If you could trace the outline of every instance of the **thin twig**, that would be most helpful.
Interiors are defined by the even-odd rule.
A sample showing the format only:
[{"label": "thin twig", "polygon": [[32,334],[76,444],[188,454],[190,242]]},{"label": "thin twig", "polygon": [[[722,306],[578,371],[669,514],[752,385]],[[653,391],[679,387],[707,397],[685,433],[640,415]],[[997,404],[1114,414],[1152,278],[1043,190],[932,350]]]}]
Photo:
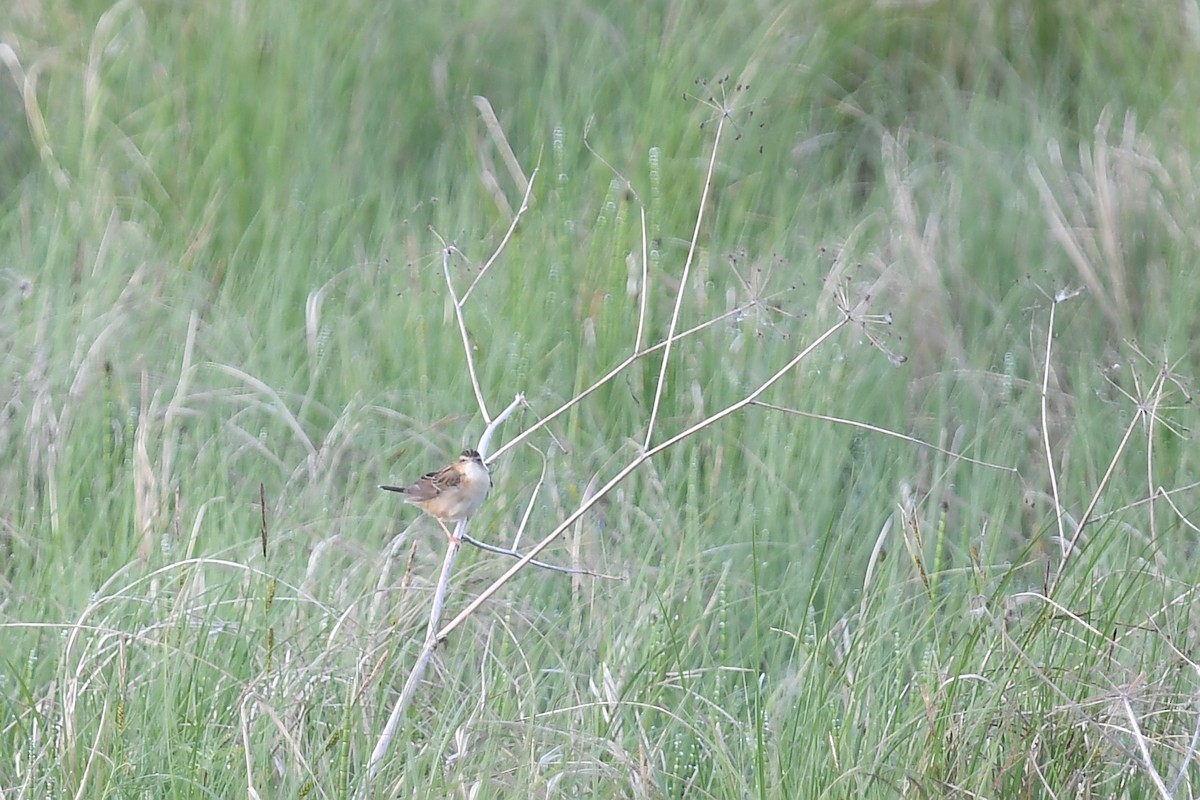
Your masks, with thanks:
[{"label": "thin twig", "polygon": [[666,339],[666,347],[662,359],[649,421],[642,447],[644,451],[650,447],[666,381],[667,371],[670,360],[674,334],[677,328],[689,275],[696,251],[710,191],[718,152],[726,118],[726,114],[721,114],[717,126],[708,167],[696,216],[696,222],[678,288]]},{"label": "thin twig", "polygon": [[528,502],[516,531],[513,537],[513,541],[510,549],[514,553],[518,551],[523,534],[527,527],[538,497],[545,481],[548,464],[548,460],[545,454],[537,446],[527,445],[542,457],[542,467],[538,478],[535,483]]},{"label": "thin twig", "polygon": [[[492,420],[488,411],[479,382],[471,345],[469,334],[466,327],[463,312],[463,306],[455,292],[450,272],[450,257],[452,253],[458,252],[456,247],[447,246],[442,239],[443,269],[447,287],[452,299],[467,365],[469,375],[478,406],[486,424],[490,424]],[[440,239],[440,235],[433,231]]]},{"label": "thin twig", "polygon": [[[1157,419],[1157,414],[1152,412],[1148,416],[1146,424],[1146,457],[1145,461],[1147,486],[1149,496],[1154,497],[1155,493],[1154,489],[1155,485],[1153,466],[1154,462],[1155,423]],[[1160,573],[1165,573],[1163,567],[1164,563],[1159,540],[1156,511],[1158,505],[1152,502],[1148,507],[1148,519],[1149,539]],[[1152,407],[1156,408],[1162,400],[1164,389],[1163,381],[1155,379],[1156,389]],[[1141,409],[1143,404],[1139,403],[1137,408]],[[1085,511],[1085,521],[1087,516]]]},{"label": "thin twig", "polygon": [[920,446],[951,457],[955,461],[961,461],[995,470],[1012,474],[1020,477],[1019,468],[1002,465],[971,458],[937,446],[916,438],[886,429],[858,421],[794,409],[755,400],[754,405],[768,409],[812,419],[839,424],[861,429],[891,437]]},{"label": "thin twig", "polygon": [[[566,574],[587,576],[609,580],[625,580],[621,576],[611,575],[580,568],[565,567],[537,560],[530,560],[529,565]],[[516,558],[522,558],[524,553],[511,549],[492,545],[474,538],[468,534],[463,534],[462,539],[480,549],[496,554]]]},{"label": "thin twig", "polygon": [[[1078,524],[1074,533],[1064,546],[1063,556],[1048,589],[1048,594],[1053,595],[1063,576],[1070,558],[1082,534],[1116,469],[1118,463],[1142,415],[1140,408],[1127,428],[1104,474]],[[1062,514],[1060,512],[1060,536]]]},{"label": "thin twig", "polygon": [[1186,515],[1175,503],[1171,497],[1172,493],[1177,492],[1189,487],[1168,491],[1161,487],[1159,487],[1154,496],[1161,496],[1164,500],[1176,514],[1180,522],[1194,532],[1200,535],[1200,527],[1189,521]]},{"label": "thin twig", "polygon": [[644,335],[649,291],[648,238],[645,206],[639,202],[642,242],[641,264],[642,268],[642,277],[639,289],[640,297],[638,323],[635,338],[634,353],[641,350]]},{"label": "thin twig", "polygon": [[502,412],[492,421],[488,425],[481,437],[476,449],[483,457],[485,462],[494,461],[495,457],[488,459],[487,455],[492,437],[500,424],[519,408],[526,406],[526,397],[522,394],[518,394]]},{"label": "thin twig", "polygon": [[1200,745],[1200,716],[1197,716],[1197,726],[1193,729],[1193,734],[1176,775],[1169,790],[1169,795],[1174,797],[1181,781],[1188,772],[1189,765],[1196,753],[1198,745]]},{"label": "thin twig", "polygon": [[495,455],[497,458],[505,452],[521,443],[533,434],[566,412],[612,380],[623,371],[638,360],[667,346],[668,342],[681,340],[712,326],[720,322],[743,313],[750,305],[741,305],[676,335],[670,340],[664,340],[628,357],[595,382],[533,425],[523,431],[500,448]]},{"label": "thin twig", "polygon": [[1182,521],[1198,533],[1200,533],[1200,528],[1187,521],[1186,517],[1176,505],[1171,498],[1175,495],[1194,490],[1200,488],[1200,481],[1195,481],[1168,490],[1163,487],[1158,487],[1156,495],[1140,499],[1095,516],[1094,521],[1102,521],[1108,518],[1121,515],[1130,510],[1154,501],[1156,496],[1160,496],[1167,500],[1169,505],[1180,515]]},{"label": "thin twig", "polygon": [[1173,794],[1169,791],[1154,765],[1144,736],[1141,730],[1134,711],[1125,692],[1121,692],[1120,698],[1122,707],[1130,722],[1131,728],[1130,732],[1136,743],[1146,771],[1161,796],[1166,800],[1173,800]]},{"label": "thin twig", "polygon": [[530,196],[540,168],[540,164],[535,168],[527,184],[521,205],[515,214],[505,235],[488,260],[483,264],[475,278],[461,298],[461,303],[465,304],[476,286],[487,272],[496,262],[510,240],[521,218],[528,209]]},{"label": "thin twig", "polygon": [[[1058,302],[1052,302],[1050,308],[1040,401],[1041,425],[1048,474],[1053,498],[1060,543],[1066,542],[1061,500],[1055,470],[1054,457],[1049,436],[1048,388],[1051,365],[1051,353],[1054,329],[1054,320]],[[1069,550],[1064,544],[1062,563],[1065,564]]]}]

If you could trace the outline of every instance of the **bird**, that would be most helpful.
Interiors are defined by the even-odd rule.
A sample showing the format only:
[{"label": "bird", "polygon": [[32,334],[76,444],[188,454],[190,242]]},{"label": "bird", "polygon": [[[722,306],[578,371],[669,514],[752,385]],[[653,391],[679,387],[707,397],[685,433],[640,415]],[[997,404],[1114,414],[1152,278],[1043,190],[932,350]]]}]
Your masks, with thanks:
[{"label": "bird", "polygon": [[490,475],[479,452],[472,449],[465,449],[456,461],[438,470],[427,473],[408,486],[381,485],[379,489],[404,495],[404,501],[417,506],[436,519],[452,544],[457,544],[460,540],[446,526],[445,521],[455,522],[469,518],[485,501],[491,486]]}]

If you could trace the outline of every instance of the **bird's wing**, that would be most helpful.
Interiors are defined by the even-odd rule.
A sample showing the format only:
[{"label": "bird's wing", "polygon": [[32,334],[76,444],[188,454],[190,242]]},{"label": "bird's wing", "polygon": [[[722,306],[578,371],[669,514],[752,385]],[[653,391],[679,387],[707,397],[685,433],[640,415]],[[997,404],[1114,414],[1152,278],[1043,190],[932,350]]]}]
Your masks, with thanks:
[{"label": "bird's wing", "polygon": [[457,486],[463,481],[463,473],[457,469],[453,465],[444,468],[436,472],[429,473],[421,479],[422,484],[427,481],[433,484],[440,491]]},{"label": "bird's wing", "polygon": [[408,496],[409,501],[420,503],[437,497],[447,490],[460,484],[463,476],[455,469],[448,467],[438,471],[428,473],[412,484],[400,490]]}]

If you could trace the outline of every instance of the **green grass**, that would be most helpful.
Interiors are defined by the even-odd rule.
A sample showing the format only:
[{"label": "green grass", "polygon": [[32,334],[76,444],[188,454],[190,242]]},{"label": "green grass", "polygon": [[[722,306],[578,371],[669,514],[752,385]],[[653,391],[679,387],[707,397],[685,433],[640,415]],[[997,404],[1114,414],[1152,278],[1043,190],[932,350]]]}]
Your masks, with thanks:
[{"label": "green grass", "polygon": [[[1200,236],[1193,220],[1198,146],[1195,21],[1172,5],[1133,11],[1116,2],[965,4],[623,2],[434,7],[368,2],[189,3],[16,3],[1,20],[0,142],[0,686],[0,795],[93,797],[362,796],[562,797],[1194,797],[1197,793],[1194,622],[1200,448],[1195,446]],[[680,330],[742,310],[674,344],[653,445],[746,396],[840,319],[835,292],[867,306],[760,399],[642,464],[541,556],[619,580],[524,569],[440,645],[374,781],[366,765],[422,647],[445,544],[435,525],[375,488],[436,466],[484,431],[443,271],[440,235],[461,251],[449,268],[460,297],[500,245],[523,195],[500,142],[534,182],[529,209],[463,308],[479,382],[493,416],[521,392],[531,405],[500,426],[493,452],[585,389],[634,351],[644,245],[649,277],[644,344],[663,341],[680,295]],[[506,545],[528,513],[526,550],[636,456],[646,434],[662,359],[651,353],[493,463],[494,494],[470,525],[472,536]],[[452,618],[513,562],[467,546],[453,571],[446,611]],[[1066,566],[1052,499],[1057,485],[1067,538],[1090,504],[1094,509]],[[489,129],[474,97],[487,98],[502,132]],[[694,234],[713,147],[712,191]]]}]

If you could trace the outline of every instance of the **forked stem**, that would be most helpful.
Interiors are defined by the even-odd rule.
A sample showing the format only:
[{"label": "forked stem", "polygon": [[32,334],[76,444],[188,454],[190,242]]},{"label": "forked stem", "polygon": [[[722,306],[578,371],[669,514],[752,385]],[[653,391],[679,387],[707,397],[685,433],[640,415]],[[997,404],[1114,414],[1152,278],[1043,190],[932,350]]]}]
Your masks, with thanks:
[{"label": "forked stem", "polygon": [[[442,617],[454,564],[462,539],[466,534],[468,520],[459,520],[452,535],[441,521],[437,520],[447,532],[449,541],[439,578],[433,594],[429,622],[424,643],[402,690],[401,696],[392,710],[381,734],[371,754],[368,766],[368,785],[377,775],[401,719],[408,708],[440,640],[435,633]],[[486,428],[476,449],[485,455],[495,429],[525,403],[524,395],[518,395]]]}]

